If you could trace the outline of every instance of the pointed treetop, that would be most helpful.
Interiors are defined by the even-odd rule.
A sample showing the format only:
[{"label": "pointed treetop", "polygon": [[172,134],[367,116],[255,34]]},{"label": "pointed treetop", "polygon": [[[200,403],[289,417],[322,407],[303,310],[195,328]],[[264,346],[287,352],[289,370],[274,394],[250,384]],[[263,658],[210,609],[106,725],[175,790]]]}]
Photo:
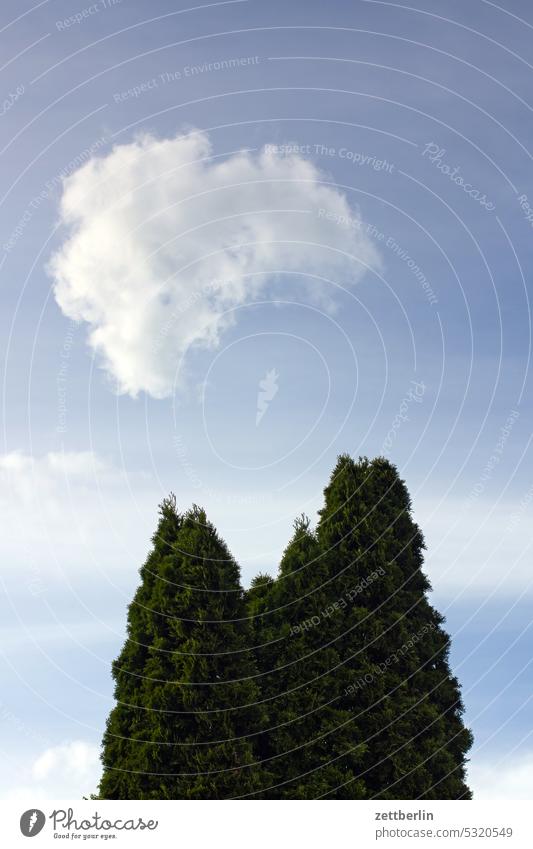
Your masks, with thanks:
[{"label": "pointed treetop", "polygon": [[294,535],[295,536],[302,532],[308,532],[310,529],[310,518],[306,514],[302,512],[300,516],[296,517],[293,523]]},{"label": "pointed treetop", "polygon": [[203,526],[207,526],[213,528],[212,524],[208,521],[207,516],[205,509],[194,503],[191,508],[185,512],[185,518],[191,521]]},{"label": "pointed treetop", "polygon": [[251,580],[251,588],[263,588],[270,587],[274,582],[274,578],[270,574],[266,573],[259,573]]},{"label": "pointed treetop", "polygon": [[162,516],[165,517],[170,514],[176,515],[176,497],[174,493],[170,492],[168,496],[163,499],[159,506],[159,511]]}]

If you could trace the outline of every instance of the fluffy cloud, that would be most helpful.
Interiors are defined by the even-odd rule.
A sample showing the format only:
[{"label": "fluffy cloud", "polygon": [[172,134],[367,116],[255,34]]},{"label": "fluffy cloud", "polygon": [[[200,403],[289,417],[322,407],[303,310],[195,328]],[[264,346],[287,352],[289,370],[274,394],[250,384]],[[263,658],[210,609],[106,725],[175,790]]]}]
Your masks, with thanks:
[{"label": "fluffy cloud", "polygon": [[76,740],[45,749],[33,762],[19,768],[24,774],[24,783],[10,788],[3,794],[5,798],[14,800],[35,798],[44,799],[76,799],[96,791],[101,772],[99,749],[94,745],[80,740]]},{"label": "fluffy cloud", "polygon": [[[256,296],[282,272],[311,272],[351,286],[367,268],[379,265],[378,254],[362,226],[358,212],[351,210],[346,199],[311,162],[297,155],[285,155],[265,149],[256,156],[243,151],[220,158],[213,155],[208,137],[201,131],[162,140],[143,135],[131,143],[117,146],[106,156],[94,158],[65,180],[60,215],[69,235],[49,264],[58,305],[68,317],[89,323],[89,341],[120,392],[134,396],[143,390],[158,398],[171,394],[174,383],[183,380],[183,357],[191,346],[217,346],[222,332],[234,321],[234,309]],[[313,284],[307,281],[307,292],[326,307],[327,284]]]},{"label": "fluffy cloud", "polygon": [[469,768],[469,781],[474,793],[474,798],[482,800],[531,800],[533,796],[533,752],[526,753],[503,760],[493,757],[489,760],[478,762],[474,759]]},{"label": "fluffy cloud", "polygon": [[93,777],[100,772],[98,748],[79,740],[46,749],[33,764],[32,773],[33,778],[38,781],[48,780],[54,777],[60,776],[68,781],[77,780],[85,781]]}]

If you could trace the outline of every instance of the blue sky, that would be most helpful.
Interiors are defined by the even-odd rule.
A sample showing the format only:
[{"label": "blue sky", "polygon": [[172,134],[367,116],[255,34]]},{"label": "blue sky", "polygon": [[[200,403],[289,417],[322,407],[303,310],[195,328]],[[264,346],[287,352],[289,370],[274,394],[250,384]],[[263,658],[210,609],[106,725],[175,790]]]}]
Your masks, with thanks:
[{"label": "blue sky", "polygon": [[[314,517],[337,453],[388,454],[406,480],[428,544],[427,569],[453,639],[452,657],[476,740],[472,754],[472,783],[479,796],[531,796],[531,562],[533,487],[531,471],[530,282],[533,227],[531,66],[529,59],[533,18],[525,0],[401,4],[378,2],[226,2],[190,6],[180,2],[9,2],[2,3],[0,264],[2,277],[0,327],[4,356],[0,498],[6,527],[2,534],[1,692],[2,796],[41,792],[51,797],[91,791],[98,772],[96,750],[113,697],[108,666],[123,641],[126,609],[155,524],[157,502],[172,488],[181,506],[202,502],[241,564],[246,584],[259,569],[275,571],[295,517],[304,510]],[[259,393],[268,395],[264,414],[257,424]]]}]

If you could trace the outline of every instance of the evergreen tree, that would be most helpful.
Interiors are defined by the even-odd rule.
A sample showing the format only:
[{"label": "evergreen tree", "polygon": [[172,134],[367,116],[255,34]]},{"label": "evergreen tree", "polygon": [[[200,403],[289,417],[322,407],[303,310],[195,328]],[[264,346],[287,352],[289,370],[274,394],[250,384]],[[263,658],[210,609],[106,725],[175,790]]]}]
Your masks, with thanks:
[{"label": "evergreen tree", "polygon": [[331,596],[327,572],[308,519],[302,517],[295,522],[294,535],[283,556],[276,582],[264,576],[257,577],[249,593],[249,611],[254,618],[258,661],[262,676],[262,689],[269,715],[269,731],[262,736],[260,755],[272,776],[271,787],[262,794],[265,798],[288,799],[315,799],[329,792],[336,798],[363,798],[365,794],[364,782],[355,777],[362,768],[364,745],[358,745],[354,737],[351,715],[340,703],[341,681],[339,675],[340,659],[330,618],[337,611],[330,607]]},{"label": "evergreen tree", "polygon": [[[317,531],[324,566],[332,578],[329,589],[333,597],[348,600],[343,606],[341,634],[334,643],[342,661],[343,691],[337,708],[351,712],[355,744],[366,744],[361,775],[369,797],[410,799],[417,798],[452,799],[472,797],[465,781],[465,757],[473,739],[463,724],[459,685],[449,669],[449,639],[442,627],[443,619],[426,597],[431,585],[422,570],[424,543],[422,534],[412,518],[409,494],[395,467],[384,458],[354,462],[349,456],[341,456],[325,491],[325,502]],[[361,676],[358,671],[363,664],[369,670]]]},{"label": "evergreen tree", "polygon": [[151,554],[140,571],[141,583],[129,608],[127,640],[113,667],[117,705],[111,711],[104,736],[102,756],[104,771],[100,786],[100,799],[218,799],[244,796],[256,790],[264,779],[253,755],[254,738],[262,729],[266,721],[261,709],[251,632],[237,565],[201,509],[195,507],[183,516],[176,513],[175,498],[164,500]]},{"label": "evergreen tree", "polygon": [[237,565],[200,508],[178,516],[173,497],[164,501],[152,550],[141,571],[141,582],[128,613],[128,638],[113,668],[117,703],[109,718],[103,744],[104,772],[100,787],[100,798],[406,798],[458,799],[472,796],[465,782],[465,760],[472,738],[463,723],[459,685],[449,668],[449,642],[441,617],[428,601],[429,583],[423,572],[424,537],[412,519],[410,497],[394,466],[384,459],[354,461],[341,455],[325,492],[325,504],[315,533],[304,516],[295,523],[294,535],[283,556],[277,579],[262,575],[253,581],[246,610]]}]

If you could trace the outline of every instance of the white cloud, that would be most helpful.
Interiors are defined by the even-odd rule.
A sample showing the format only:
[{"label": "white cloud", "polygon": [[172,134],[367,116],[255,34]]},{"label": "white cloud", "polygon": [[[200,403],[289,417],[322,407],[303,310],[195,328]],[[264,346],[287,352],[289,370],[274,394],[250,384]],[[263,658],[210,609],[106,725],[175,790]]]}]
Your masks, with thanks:
[{"label": "white cloud", "polygon": [[29,505],[34,499],[53,498],[68,485],[88,487],[115,481],[119,478],[117,471],[108,463],[91,451],[69,452],[50,452],[40,457],[34,457],[22,451],[13,451],[0,456],[0,501],[5,499],[9,500],[14,496]]},{"label": "white cloud", "polygon": [[122,476],[112,465],[91,451],[69,452],[50,452],[42,456],[33,456],[21,451],[14,451],[0,456],[0,506],[16,519],[24,508],[36,509],[48,523],[58,519],[64,524],[69,503],[74,507],[73,498],[78,499],[79,506],[88,499],[94,501],[101,486],[107,488],[121,482]]},{"label": "white cloud", "polygon": [[[348,286],[358,281],[367,266],[376,267],[380,261],[370,238],[363,232],[358,212],[351,210],[345,196],[333,186],[325,185],[327,178],[310,162],[297,155],[283,155],[265,150],[258,154],[238,152],[222,158],[214,157],[206,133],[193,132],[160,141],[146,134],[129,144],[115,146],[108,155],[92,159],[65,180],[60,213],[69,235],[48,266],[55,283],[55,298],[66,316],[89,323],[89,344],[98,352],[109,375],[116,380],[118,392],[136,395],[143,390],[158,398],[170,395],[175,380],[183,381],[183,357],[192,345],[216,346],[223,331],[235,320],[232,310],[258,294],[280,272],[312,272]],[[308,279],[306,292],[327,307],[334,291],[324,283],[312,285]],[[324,218],[318,210],[327,210],[340,225]],[[295,284],[301,297],[304,284],[300,277]]]},{"label": "white cloud", "polygon": [[68,780],[81,780],[85,781],[99,771],[99,759],[97,746],[78,740],[46,749],[34,763],[32,769],[33,778],[38,781],[46,780],[59,776]]},{"label": "white cloud", "polygon": [[[18,767],[23,781],[15,786],[7,787],[2,795],[5,800],[20,800],[33,798],[46,799],[78,798],[96,791],[101,772],[98,747],[81,739],[46,748],[39,756],[25,766],[19,762]],[[489,760],[478,762],[475,758],[469,765],[468,782],[474,793],[474,798],[480,800],[531,800],[533,796],[533,751],[505,760],[493,755]]]},{"label": "white cloud", "polygon": [[510,498],[496,503],[486,498],[480,498],[471,503],[466,499],[448,499],[442,502],[425,499],[415,499],[415,517],[423,531],[427,543],[426,568],[435,590],[440,594],[475,596],[486,599],[494,591],[496,599],[506,596],[515,598],[520,591],[533,591],[531,568],[531,552],[533,545],[533,526],[529,510],[523,509],[519,500]]},{"label": "white cloud", "polygon": [[146,549],[156,515],[157,495],[148,489],[144,480],[136,479],[135,500],[130,492],[126,475],[107,461],[91,451],[71,452],[51,452],[41,456],[33,456],[21,451],[0,455],[0,509],[5,520],[2,536],[2,559],[5,571],[12,570],[17,574],[20,587],[37,594],[45,574],[56,569],[78,570],[119,568],[131,565]]},{"label": "white cloud", "polygon": [[[1,546],[4,579],[11,575],[9,590],[38,595],[51,591],[54,580],[64,581],[64,576],[99,576],[93,590],[99,596],[101,592],[100,582],[105,574],[113,579],[137,582],[137,570],[145,558],[157,521],[157,505],[166,493],[155,480],[141,473],[127,475],[108,461],[91,451],[56,453],[34,456],[18,451],[0,456],[0,511],[4,519]],[[244,578],[246,582],[260,569],[275,569],[290,533],[293,519],[303,508],[310,509],[306,493],[282,497],[271,492],[212,491],[183,479],[183,470],[179,468],[173,473],[181,477],[179,507],[184,509],[197,500],[203,505],[243,567]],[[47,634],[35,634],[37,638],[47,639]]]},{"label": "white cloud", "polygon": [[533,752],[527,752],[521,755],[514,756],[507,760],[493,757],[489,761],[477,763],[475,758],[469,767],[469,782],[474,794],[474,799],[487,800],[533,800]]},{"label": "white cloud", "polygon": [[11,787],[3,794],[5,799],[11,800],[36,799],[79,799],[96,791],[101,772],[98,747],[81,740],[76,740],[47,748],[32,762],[25,767],[19,764],[18,768],[25,774],[23,783]]}]

